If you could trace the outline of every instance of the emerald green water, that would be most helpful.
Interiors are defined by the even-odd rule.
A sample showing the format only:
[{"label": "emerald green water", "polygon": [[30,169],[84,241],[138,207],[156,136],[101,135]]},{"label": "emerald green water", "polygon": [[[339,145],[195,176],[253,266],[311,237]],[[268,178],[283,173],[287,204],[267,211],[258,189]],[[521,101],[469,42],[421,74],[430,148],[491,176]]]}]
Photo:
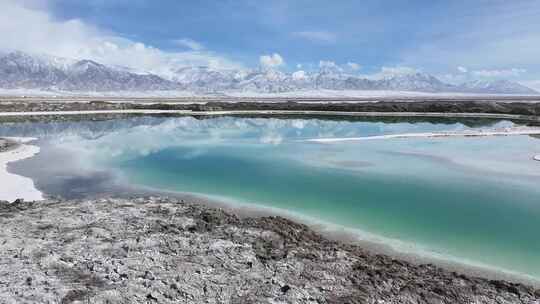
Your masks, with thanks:
[{"label": "emerald green water", "polygon": [[168,190],[206,194],[252,204],[282,209],[313,218],[378,235],[409,250],[420,250],[467,262],[486,265],[540,277],[540,189],[540,165],[529,159],[540,145],[540,140],[525,136],[485,138],[411,139],[386,140],[354,143],[312,144],[300,141],[304,138],[362,136],[466,128],[458,125],[432,124],[385,124],[365,122],[352,123],[295,120],[284,124],[280,120],[218,119],[202,122],[189,132],[180,132],[171,145],[137,156],[122,157],[114,164],[133,183]]},{"label": "emerald green water", "polygon": [[[351,137],[434,131],[453,131],[480,127],[484,129],[512,126],[511,122],[489,122],[478,125],[459,122],[372,121],[368,120],[349,121],[313,119],[274,119],[222,117],[198,120],[190,117],[148,118],[108,125],[74,123],[61,132],[59,126],[29,125],[14,125],[0,132],[13,136],[30,135],[45,138],[52,148],[67,152],[78,160],[75,171],[82,172],[99,169],[116,171],[131,184],[163,190],[203,194],[252,205],[275,208],[358,231],[360,236],[387,243],[399,250],[411,251],[528,275],[540,279],[540,162],[532,161],[532,156],[540,153],[540,139],[527,136],[456,138],[415,138],[317,144],[304,141],[309,138]],[[35,134],[47,129],[51,131],[45,135]]]},{"label": "emerald green water", "polygon": [[[189,148],[171,148],[140,158],[124,162],[119,166],[133,182],[163,189],[216,195],[248,202],[289,210],[348,227],[357,228],[411,244],[418,244],[434,252],[536,276],[540,275],[540,242],[537,235],[540,230],[540,193],[526,185],[507,183],[459,172],[453,173],[447,168],[435,163],[428,169],[445,171],[444,180],[431,176],[412,176],[398,172],[386,173],[308,166],[295,161],[273,157],[282,151],[274,147],[265,152],[253,147],[222,147],[211,149],[196,157],[182,157],[195,153]],[[409,165],[397,167],[396,171],[407,169]]]}]

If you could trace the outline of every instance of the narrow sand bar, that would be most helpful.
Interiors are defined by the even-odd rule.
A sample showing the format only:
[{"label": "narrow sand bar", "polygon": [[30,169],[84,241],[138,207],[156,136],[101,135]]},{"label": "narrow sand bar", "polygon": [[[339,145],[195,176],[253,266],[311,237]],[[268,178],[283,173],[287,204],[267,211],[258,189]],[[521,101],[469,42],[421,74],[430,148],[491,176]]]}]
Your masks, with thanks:
[{"label": "narrow sand bar", "polygon": [[[473,130],[449,132],[436,132],[414,133],[393,134],[374,136],[357,137],[335,138],[316,138],[303,140],[308,142],[329,143],[337,142],[356,141],[376,140],[387,139],[414,138],[428,138],[451,137],[470,137],[493,136],[531,135],[540,135],[540,128],[507,128],[500,130]],[[540,160],[540,155],[534,156],[534,160]]]},{"label": "narrow sand bar", "polygon": [[112,114],[162,114],[181,115],[204,116],[237,115],[310,115],[333,116],[370,117],[437,117],[446,118],[450,117],[455,118],[480,118],[503,119],[539,121],[538,116],[533,116],[509,114],[477,113],[454,113],[432,112],[356,112],[304,110],[237,110],[215,111],[168,110],[136,109],[128,109],[126,110],[94,110],[60,111],[41,111],[19,112],[0,112],[0,117],[27,116],[58,116],[81,115]]},{"label": "narrow sand bar", "polygon": [[38,200],[43,200],[42,193],[35,188],[34,183],[30,178],[25,177],[9,173],[7,169],[7,165],[12,162],[32,157],[40,151],[39,147],[32,145],[24,144],[30,141],[34,140],[34,138],[6,138],[9,140],[17,143],[14,148],[0,153],[0,200],[13,201],[17,199],[23,199],[31,201]]}]

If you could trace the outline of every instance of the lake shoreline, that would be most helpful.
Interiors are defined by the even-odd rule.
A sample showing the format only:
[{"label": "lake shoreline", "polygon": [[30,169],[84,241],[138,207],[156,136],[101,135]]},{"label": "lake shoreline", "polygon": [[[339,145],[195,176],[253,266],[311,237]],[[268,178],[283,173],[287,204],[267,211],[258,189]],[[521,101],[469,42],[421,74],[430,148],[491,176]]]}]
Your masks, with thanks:
[{"label": "lake shoreline", "polygon": [[[3,227],[0,239],[5,244],[0,251],[0,256],[7,268],[0,275],[5,284],[0,285],[0,293],[15,301],[23,295],[32,295],[38,299],[60,300],[76,295],[85,295],[81,299],[98,300],[110,295],[116,300],[150,296],[164,302],[181,299],[184,295],[176,290],[184,290],[193,296],[192,301],[219,292],[228,298],[247,297],[256,302],[265,298],[286,301],[305,301],[310,297],[315,300],[339,303],[355,300],[413,301],[417,303],[431,303],[438,301],[457,303],[496,303],[502,299],[510,303],[532,303],[540,298],[540,290],[520,284],[465,275],[429,264],[415,264],[383,254],[376,254],[360,246],[323,237],[305,225],[277,216],[245,214],[238,216],[226,209],[205,206],[197,200],[187,198],[183,199],[148,197],[147,198],[28,202],[0,203],[0,221]],[[46,263],[40,263],[40,253],[45,248],[53,249],[54,254],[48,257]],[[245,284],[250,287],[242,292],[236,288]],[[106,291],[112,288],[121,292],[112,295]],[[48,281],[47,288],[39,282]],[[224,281],[217,279],[224,276],[228,278]],[[69,246],[62,245],[69,240]]]},{"label": "lake shoreline", "polygon": [[207,111],[177,110],[143,109],[114,109],[112,110],[85,110],[63,111],[21,111],[23,112],[0,111],[0,117],[29,117],[52,116],[78,116],[82,115],[87,116],[111,114],[154,115],[169,115],[192,116],[196,117],[203,116],[241,116],[245,115],[268,116],[310,116],[355,117],[407,117],[430,118],[469,118],[492,119],[501,119],[540,122],[540,117],[514,114],[484,113],[479,112],[477,113],[458,112],[454,113],[436,112],[367,112],[345,111],[324,111],[302,110],[241,110]]},{"label": "lake shoreline", "polygon": [[[379,244],[359,239],[354,233],[347,231],[329,230],[324,224],[302,219],[286,212],[254,207],[249,210],[236,206],[225,201],[207,199],[197,196],[192,196],[191,203],[202,205],[213,210],[218,207],[241,219],[265,218],[276,216],[281,219],[286,218],[295,223],[305,224],[310,233],[322,234],[325,241],[335,242],[343,246],[357,246],[370,255],[376,256],[383,255],[394,263],[409,263],[413,267],[423,267],[427,264],[435,264],[428,267],[436,267],[437,271],[456,272],[463,274],[467,277],[482,278],[490,284],[498,285],[502,282],[511,286],[517,285],[505,282],[518,282],[527,284],[531,286],[540,286],[538,281],[526,279],[517,275],[505,273],[496,270],[473,266],[457,262],[434,259],[419,256],[412,253],[400,253],[384,243]],[[266,115],[309,115],[313,114],[324,115],[333,115],[354,116],[358,115],[377,116],[378,112],[363,113],[351,112],[319,112],[313,113],[309,111],[257,111],[214,111],[191,113],[193,112],[178,112],[176,114],[197,116],[232,115],[243,115],[247,113]],[[388,112],[380,116],[418,116],[434,115],[434,117],[501,118],[512,119],[504,114],[464,113],[432,113]],[[66,115],[76,115],[83,114],[87,115],[105,113],[123,113],[117,111],[92,111],[86,112],[76,111],[72,113],[60,112],[49,112],[25,112],[21,115],[41,115],[48,116],[52,114],[59,117]],[[160,110],[136,110],[135,114],[170,114],[175,112]],[[520,132],[507,132],[507,135],[524,135],[521,133],[529,131]],[[479,134],[460,134],[460,136],[479,136]],[[9,113],[8,116],[18,116],[22,113]],[[510,116],[515,119],[519,119],[519,116]],[[157,199],[163,200],[168,204],[168,199]],[[451,299],[457,303],[462,303],[455,299]],[[68,202],[59,201],[60,205]],[[127,109],[124,113],[130,113]],[[506,135],[498,133],[494,135]],[[533,155],[533,161],[537,157]],[[499,292],[500,285],[496,291]],[[50,200],[44,203],[49,204]],[[535,130],[532,134],[537,134]],[[438,269],[441,267],[446,270]],[[454,274],[459,278],[461,276]]]},{"label": "lake shoreline", "polygon": [[[315,220],[305,220],[300,216],[289,213],[284,210],[271,210],[268,208],[256,206],[251,208],[250,214],[279,215],[310,226],[316,231],[338,241],[350,241],[354,243],[361,243],[366,247],[370,248],[375,253],[382,253],[387,254],[399,259],[403,259],[413,262],[428,262],[443,266],[448,269],[453,269],[467,274],[496,279],[505,279],[510,281],[521,282],[540,286],[539,281],[530,278],[523,275],[515,274],[485,266],[472,265],[471,263],[463,263],[454,259],[444,258],[436,258],[427,254],[429,251],[422,254],[418,252],[411,252],[414,250],[405,251],[397,249],[390,244],[382,241],[372,242],[360,237],[358,231],[345,231],[344,227],[339,227],[340,232],[335,229],[327,229],[332,225],[329,223],[322,223]],[[311,141],[325,143],[330,143],[334,141],[349,141],[377,139],[386,139],[416,137],[439,137],[462,136],[488,136],[511,135],[540,134],[539,128],[530,127],[521,127],[519,128],[507,128],[499,130],[497,132],[481,130],[480,131],[450,132],[412,134],[408,133],[404,134],[395,134],[371,137],[359,138],[315,139],[309,139],[306,141]],[[219,206],[222,208],[230,209],[236,214],[243,212],[240,208],[236,208],[234,203],[227,202],[219,199],[211,200],[213,202],[209,206]],[[16,197],[10,197],[8,200],[12,201],[17,198],[21,198],[30,201],[36,198],[24,195]],[[197,196],[197,201],[205,201],[202,196]],[[155,190],[147,192],[150,194],[160,192]],[[62,112],[54,112],[62,117]],[[222,115],[218,111],[217,115]],[[43,113],[44,116],[49,113]],[[398,113],[389,113],[393,115]],[[39,192],[35,187],[35,191]]]},{"label": "lake shoreline", "polygon": [[25,144],[28,142],[34,140],[33,138],[0,138],[0,143],[3,143],[0,149],[0,183],[2,187],[0,190],[0,200],[14,200],[20,198],[31,200],[39,200],[43,199],[41,192],[35,188],[33,180],[29,178],[10,173],[8,170],[8,164],[32,157],[40,152],[40,148],[34,145]]},{"label": "lake shoreline", "polygon": [[[515,273],[508,270],[496,268],[492,266],[477,264],[471,261],[468,262],[457,258],[430,251],[429,248],[420,248],[412,243],[406,243],[354,228],[350,228],[280,208],[241,202],[233,199],[201,193],[179,192],[154,188],[147,186],[131,184],[118,175],[114,183],[118,189],[111,192],[105,192],[79,198],[78,200],[96,200],[113,198],[118,199],[124,199],[132,197],[142,197],[152,196],[191,201],[211,209],[219,208],[240,217],[266,217],[278,216],[307,226],[313,231],[322,235],[329,240],[350,244],[354,244],[373,254],[382,254],[415,264],[433,264],[448,270],[492,280],[502,280],[540,287],[540,280],[525,274]],[[47,195],[47,190],[38,187],[35,191],[43,191],[45,200],[62,196],[56,195]],[[37,182],[36,186],[39,186],[39,179]],[[23,172],[24,176],[29,176]]]},{"label": "lake shoreline", "polygon": [[[394,240],[355,228],[351,228],[275,207],[244,203],[222,197],[195,193],[186,193],[161,190],[143,186],[134,186],[138,189],[145,189],[147,194],[152,196],[170,198],[194,202],[208,208],[219,209],[243,218],[280,217],[305,226],[329,240],[345,244],[357,246],[374,255],[382,254],[392,258],[417,265],[426,264],[433,264],[448,271],[458,272],[470,276],[479,277],[490,280],[501,280],[529,285],[540,288],[540,278],[536,278],[529,275],[517,273],[487,265],[481,265],[440,254],[436,255],[427,248],[423,249],[411,248],[409,243],[399,244]],[[399,245],[406,245],[406,249]]]},{"label": "lake shoreline", "polygon": [[131,113],[136,114],[169,114],[203,116],[212,115],[233,115],[252,114],[275,115],[305,115],[368,116],[406,116],[431,117],[496,118],[519,120],[540,123],[540,98],[536,97],[529,100],[519,97],[488,97],[474,97],[453,98],[427,98],[423,97],[405,98],[332,99],[286,98],[187,98],[179,100],[155,97],[142,99],[132,98],[120,98],[116,99],[95,97],[87,99],[26,98],[0,98],[0,112],[2,116],[39,115],[58,115]]},{"label": "lake shoreline", "polygon": [[439,132],[417,133],[404,133],[381,135],[376,136],[354,137],[330,138],[315,138],[303,140],[308,142],[325,143],[343,142],[356,141],[373,140],[396,139],[419,138],[437,138],[460,137],[478,137],[501,136],[524,135],[540,135],[540,128],[507,128],[499,130],[473,130],[449,132]]}]

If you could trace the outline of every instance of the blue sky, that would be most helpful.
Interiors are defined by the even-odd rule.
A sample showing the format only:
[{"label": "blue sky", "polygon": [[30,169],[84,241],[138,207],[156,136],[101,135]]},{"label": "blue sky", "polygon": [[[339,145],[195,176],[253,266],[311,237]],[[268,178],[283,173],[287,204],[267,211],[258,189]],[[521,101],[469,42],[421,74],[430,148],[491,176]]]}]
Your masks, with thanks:
[{"label": "blue sky", "polygon": [[[283,60],[274,67],[288,71],[317,69],[321,60],[330,61],[359,74],[374,74],[384,69],[407,68],[434,74],[449,81],[457,81],[474,78],[506,78],[531,83],[540,79],[540,1],[510,0],[444,1],[396,0],[392,1],[372,0],[361,1],[283,0],[266,1],[250,0],[201,0],[197,1],[161,0],[1,0],[10,5],[23,5],[25,9],[38,11],[48,16],[48,22],[60,25],[75,21],[91,39],[104,41],[104,37],[121,48],[142,44],[154,53],[158,50],[165,56],[178,55],[182,63],[204,64],[205,56],[216,65],[255,68],[260,64],[261,55],[278,53]],[[103,54],[98,59],[123,63],[120,59],[110,59]],[[86,47],[84,54],[97,54]]]},{"label": "blue sky", "polygon": [[431,23],[435,17],[430,15],[431,10],[421,5],[408,5],[407,1],[397,2],[391,5],[376,1],[342,1],[337,5],[329,5],[328,1],[183,1],[166,0],[162,1],[76,1],[57,1],[54,6],[55,17],[65,19],[78,18],[166,50],[182,49],[173,40],[189,38],[216,52],[224,54],[250,65],[258,64],[259,55],[267,53],[278,53],[292,63],[317,63],[321,60],[330,60],[338,62],[361,61],[368,65],[398,64],[400,59],[396,51],[409,47],[420,39],[429,39],[433,34],[418,23],[419,18]]}]

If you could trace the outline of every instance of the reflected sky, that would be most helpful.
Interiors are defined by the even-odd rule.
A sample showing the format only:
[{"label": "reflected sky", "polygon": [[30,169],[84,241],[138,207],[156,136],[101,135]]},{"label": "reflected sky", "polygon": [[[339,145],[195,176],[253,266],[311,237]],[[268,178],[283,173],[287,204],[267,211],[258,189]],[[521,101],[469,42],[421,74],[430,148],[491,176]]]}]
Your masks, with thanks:
[{"label": "reflected sky", "polygon": [[355,137],[417,132],[458,131],[474,128],[498,128],[514,126],[511,121],[493,121],[477,126],[458,121],[433,122],[358,120],[353,121],[293,118],[221,117],[208,118],[143,116],[115,120],[41,123],[36,121],[0,124],[0,136],[36,136],[43,151],[35,157],[12,165],[12,170],[35,179],[37,186],[46,193],[73,198],[102,194],[143,193],[148,190],[198,193],[244,203],[286,210],[313,218],[376,235],[412,250],[422,250],[445,256],[540,277],[540,246],[536,233],[540,228],[540,163],[532,161],[532,156],[540,152],[540,139],[527,136],[490,137],[416,138],[323,144],[302,141],[309,138]]}]

